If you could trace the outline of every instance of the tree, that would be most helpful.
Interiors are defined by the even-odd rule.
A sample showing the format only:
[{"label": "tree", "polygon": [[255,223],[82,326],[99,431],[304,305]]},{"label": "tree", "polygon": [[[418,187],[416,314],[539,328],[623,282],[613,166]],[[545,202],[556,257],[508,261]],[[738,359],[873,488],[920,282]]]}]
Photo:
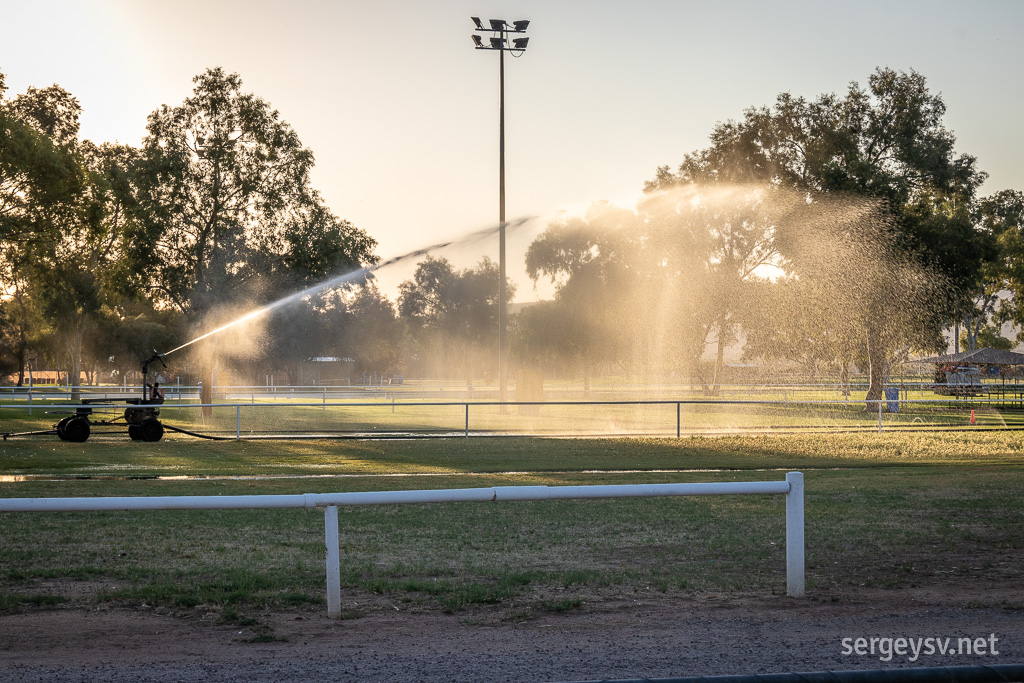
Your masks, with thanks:
[{"label": "tree", "polygon": [[1007,338],[1002,336],[999,325],[987,324],[972,330],[973,338],[969,344],[967,337],[969,331],[965,329],[961,334],[960,342],[968,350],[972,351],[978,348],[988,348],[1002,350],[1012,350],[1015,346],[1014,342]]},{"label": "tree", "polygon": [[[764,191],[753,187],[724,194],[664,177],[646,185],[647,194],[634,210],[614,209],[605,205],[593,205],[585,217],[553,222],[527,251],[527,269],[533,279],[546,275],[557,285],[556,302],[564,319],[565,341],[576,349],[569,355],[587,359],[584,365],[612,361],[633,372],[653,372],[685,367],[703,383],[708,394],[718,390],[726,347],[736,339],[738,316],[759,268],[774,261],[773,225],[766,219]],[[714,342],[716,349],[712,377],[705,377],[700,363],[706,348]]]},{"label": "tree", "polygon": [[[55,240],[61,220],[78,201],[83,191],[83,177],[80,164],[70,143],[57,143],[48,133],[60,131],[60,138],[66,138],[71,130],[77,132],[78,102],[56,85],[41,91],[31,88],[29,92],[12,100],[2,99],[6,91],[4,74],[0,71],[0,287],[11,297],[4,304],[4,350],[13,353],[8,361],[18,369],[18,385],[22,384],[30,344],[39,337],[43,323],[33,276],[40,268],[34,253]],[[56,112],[47,112],[43,105],[47,101],[57,103],[56,109],[64,112],[67,118],[58,124]]]},{"label": "tree", "polygon": [[[1009,322],[1024,330],[1024,256],[1024,192],[1004,190],[978,201],[972,214],[980,230],[995,242],[996,256],[985,262],[974,285],[973,298],[964,309],[962,316],[964,331],[962,337],[968,350],[973,350],[981,343],[998,349],[1006,343],[999,341],[998,327],[1004,323]],[[1017,334],[1018,341],[1024,340],[1023,330]]]},{"label": "tree", "polygon": [[[302,145],[295,131],[263,99],[243,91],[241,78],[215,67],[196,77],[194,93],[176,108],[165,105],[150,115],[137,178],[141,228],[130,255],[134,270],[146,274],[146,285],[159,303],[181,310],[193,324],[200,324],[205,315],[221,304],[255,305],[272,300],[283,291],[376,261],[372,251],[376,243],[360,230],[333,215],[310,185],[309,177],[314,154]],[[205,388],[210,386],[212,369],[207,367]]]},{"label": "tree", "polygon": [[[90,144],[78,142],[80,104],[66,90],[54,85],[44,89],[31,88],[4,106],[5,116],[16,121],[7,130],[20,132],[15,137],[29,144],[32,154],[21,158],[22,168],[15,167],[5,188],[13,200],[5,203],[10,221],[4,245],[5,278],[9,287],[31,299],[66,350],[70,385],[79,385],[84,337],[99,307],[99,292],[103,272],[102,263],[111,243],[103,225],[102,189],[103,179],[90,170],[87,157],[92,149]],[[39,167],[47,168],[57,158],[63,169],[58,175],[40,175]]]},{"label": "tree", "polygon": [[[43,91],[31,89],[26,94],[9,101],[0,99],[0,242],[6,250],[24,241],[47,238],[52,232],[50,218],[68,203],[76,201],[83,189],[80,167],[73,153],[73,146],[66,142],[59,143],[48,134],[54,132],[65,138],[71,129],[77,132],[77,101],[56,85]],[[42,110],[43,102],[58,102],[60,110],[73,117],[73,121],[53,123],[54,117]],[[0,98],[4,95],[3,75],[0,71]]]},{"label": "tree", "polygon": [[[758,279],[757,273],[762,267],[776,264],[778,257],[772,213],[769,209],[778,193],[770,186],[735,187],[724,193],[716,188],[666,182],[662,177],[645,184],[646,199],[640,208],[648,223],[659,227],[659,231],[675,241],[681,233],[688,236],[684,243],[697,267],[675,274],[687,278],[687,288],[699,293],[699,302],[689,304],[691,323],[703,334],[691,344],[692,366],[708,393],[717,393],[724,364],[724,349],[737,340],[739,319],[757,290],[753,285]],[[710,383],[701,375],[699,359],[709,342],[712,331],[715,335],[715,365]]]},{"label": "tree", "polygon": [[[275,368],[284,370],[293,384],[300,381],[302,364],[316,357],[333,357],[351,359],[355,364],[354,371],[380,376],[401,371],[404,346],[404,331],[392,304],[379,290],[372,279],[357,286],[330,290],[307,298],[292,305],[277,309],[270,314],[258,345],[261,351],[259,360]],[[255,354],[246,353],[248,359]]]},{"label": "tree", "polygon": [[[248,360],[269,362],[271,368],[283,370],[287,374],[289,383],[295,385],[302,383],[301,374],[302,364],[313,357],[330,355],[332,319],[339,315],[346,315],[344,310],[338,310],[324,302],[328,297],[311,297],[273,311],[266,322],[262,335],[251,344],[242,346],[242,353],[230,353],[228,358],[236,364],[246,365]],[[238,342],[227,345],[232,349],[238,349]],[[239,331],[234,331],[233,337],[237,339]]]},{"label": "tree", "polygon": [[[493,353],[489,350],[496,347],[497,331],[497,307],[500,276],[497,265],[486,257],[474,268],[457,271],[445,258],[428,257],[417,266],[412,279],[401,283],[398,305],[399,316],[409,324],[411,337],[418,350],[420,362],[442,373],[460,373],[470,379],[476,371],[493,366]],[[515,294],[515,283],[506,282],[506,291],[509,302]]]},{"label": "tree", "polygon": [[[957,293],[970,286],[987,254],[987,245],[970,220],[969,209],[976,190],[985,176],[975,168],[975,158],[953,153],[954,137],[941,123],[946,108],[940,96],[929,93],[923,76],[913,71],[906,73],[881,68],[869,77],[867,90],[852,82],[844,97],[829,93],[811,101],[785,93],[779,96],[774,106],[748,109],[741,120],[720,124],[712,131],[710,148],[686,156],[674,179],[722,185],[755,182],[793,189],[814,203],[827,194],[867,198],[886,218],[869,221],[893,262],[940,277],[946,285],[945,309],[931,319],[936,326],[953,315],[958,299]],[[869,366],[868,409],[880,396],[893,341],[891,315],[884,292],[863,298],[867,308],[861,316]],[[777,225],[776,244],[797,274],[806,266],[790,253],[791,237]],[[659,169],[659,176],[671,176],[667,169]]]},{"label": "tree", "polygon": [[170,309],[156,311],[148,301],[136,299],[110,297],[104,303],[95,324],[95,333],[87,345],[86,351],[94,364],[96,371],[103,371],[112,381],[124,381],[139,370],[141,361],[149,357],[154,349],[167,349],[181,334],[182,319],[179,313]]},{"label": "tree", "polygon": [[[637,345],[643,340],[634,335],[645,324],[623,325],[623,320],[634,320],[642,314],[639,305],[643,276],[651,270],[642,267],[643,251],[642,222],[635,211],[618,209],[605,204],[597,204],[590,207],[584,217],[554,220],[529,247],[526,256],[527,273],[535,282],[544,276],[556,285],[556,296],[551,316],[557,320],[557,326],[543,328],[547,341],[538,338],[537,353],[547,346],[547,355],[559,356],[573,364],[580,363],[585,380],[594,374],[594,369],[605,364],[620,364],[624,367],[642,363]],[[535,327],[548,312],[543,307],[523,316],[523,333]],[[520,342],[524,352],[530,345]]]},{"label": "tree", "polygon": [[749,308],[742,322],[748,339],[743,354],[749,358],[798,361],[812,374],[820,365],[839,371],[841,385],[848,386],[850,364],[868,365],[865,330],[874,329],[880,344],[889,350],[884,365],[876,365],[886,376],[893,363],[905,358],[911,349],[942,352],[944,343],[940,337],[942,307],[931,303],[949,298],[942,281],[900,255],[881,238],[887,233],[883,223],[890,218],[867,201],[854,197],[827,196],[812,203],[797,201],[773,220],[789,234],[788,253],[801,266],[798,272],[764,285],[759,301]]},{"label": "tree", "polygon": [[340,331],[339,337],[346,343],[349,354],[356,360],[356,371],[379,376],[404,372],[405,330],[392,303],[380,292],[374,280],[369,280],[352,294],[347,303],[348,317],[345,322],[346,328]]},{"label": "tree", "polygon": [[[72,95],[58,85],[42,89],[31,88],[14,99],[0,103],[0,126],[5,143],[0,150],[0,283],[11,295],[7,319],[13,330],[19,365],[23,368],[30,345],[43,346],[44,339],[53,363],[67,364],[69,376],[77,386],[82,370],[94,381],[100,359],[109,359],[121,324],[136,325],[140,300],[148,318],[160,317],[145,301],[142,274],[129,257],[140,242],[137,238],[140,229],[133,178],[139,152],[130,146],[106,144],[98,146],[78,138],[80,105]],[[120,348],[114,365],[136,365],[140,350],[136,348],[125,358],[126,350]]]},{"label": "tree", "polygon": [[159,292],[158,298],[182,311],[194,320],[225,299],[225,292],[267,298],[268,280],[279,274],[286,284],[275,283],[273,289],[300,284],[307,278],[322,278],[343,268],[353,269],[371,261],[374,241],[348,223],[333,216],[308,182],[314,154],[302,145],[295,131],[262,99],[241,91],[242,78],[216,67],[195,78],[195,92],[179,107],[163,107],[150,115],[143,147],[140,180],[140,204],[150,239],[136,251],[136,261],[150,265],[150,286]]}]

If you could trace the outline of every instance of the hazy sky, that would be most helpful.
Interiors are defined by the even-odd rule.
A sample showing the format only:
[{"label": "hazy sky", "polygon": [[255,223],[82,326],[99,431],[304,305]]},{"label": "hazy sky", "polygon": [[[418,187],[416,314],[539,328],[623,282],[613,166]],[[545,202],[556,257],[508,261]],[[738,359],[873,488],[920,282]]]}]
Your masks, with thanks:
[{"label": "hazy sky", "polygon": [[[863,83],[877,66],[919,70],[947,104],[946,124],[957,136],[959,151],[975,155],[990,177],[982,192],[1024,187],[1024,87],[1024,2],[863,1],[859,2],[525,1],[267,0],[5,0],[0,28],[0,68],[7,76],[8,96],[58,82],[83,104],[82,136],[94,140],[140,144],[148,114],[162,104],[177,105],[192,91],[192,77],[215,65],[242,76],[245,88],[268,100],[316,154],[315,184],[336,214],[350,220],[377,239],[383,259],[497,223],[497,53],[472,50],[470,17],[531,20],[529,50],[520,59],[506,59],[507,211],[509,218],[583,207],[595,200],[629,201],[661,165],[677,166],[685,153],[705,146],[714,123],[739,117],[747,106],[769,104],[784,90],[809,97],[845,90],[851,80]],[[469,265],[485,253],[474,246],[463,265]],[[534,299],[531,289],[521,286],[519,300]],[[510,244],[510,271],[520,253]]]}]

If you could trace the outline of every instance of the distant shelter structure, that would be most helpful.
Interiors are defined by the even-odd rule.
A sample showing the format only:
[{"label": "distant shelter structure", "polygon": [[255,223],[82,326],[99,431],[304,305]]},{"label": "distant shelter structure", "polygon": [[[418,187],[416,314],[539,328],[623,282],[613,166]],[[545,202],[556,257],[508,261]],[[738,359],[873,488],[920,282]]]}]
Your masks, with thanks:
[{"label": "distant shelter structure", "polygon": [[962,397],[988,396],[990,400],[1024,402],[1024,384],[1019,383],[1021,372],[1019,368],[1024,367],[1024,354],[1006,350],[985,348],[964,352],[920,358],[914,362],[935,364],[934,384],[930,386],[937,394]]}]

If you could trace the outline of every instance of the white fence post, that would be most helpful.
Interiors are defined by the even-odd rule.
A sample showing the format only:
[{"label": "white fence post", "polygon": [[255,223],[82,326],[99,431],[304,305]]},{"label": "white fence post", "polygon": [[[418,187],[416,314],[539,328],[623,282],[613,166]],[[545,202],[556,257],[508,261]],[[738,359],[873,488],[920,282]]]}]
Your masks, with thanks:
[{"label": "white fence post", "polygon": [[326,576],[328,618],[336,619],[341,617],[340,576],[340,547],[338,513],[338,506],[329,504],[325,509]]},{"label": "white fence post", "polygon": [[164,510],[304,508],[324,507],[325,516],[325,570],[329,618],[341,618],[338,506],[344,505],[405,504],[607,498],[669,496],[786,494],[786,549],[787,595],[801,598],[805,593],[804,524],[804,489],[802,472],[789,472],[785,482],[774,481],[621,485],[533,486],[502,486],[487,488],[282,495],[49,498],[0,498],[0,512]]},{"label": "white fence post", "polygon": [[790,486],[790,490],[786,495],[786,546],[787,568],[787,595],[794,597],[802,597],[805,593],[805,560],[804,521],[804,489],[803,472],[788,472],[785,477]]}]

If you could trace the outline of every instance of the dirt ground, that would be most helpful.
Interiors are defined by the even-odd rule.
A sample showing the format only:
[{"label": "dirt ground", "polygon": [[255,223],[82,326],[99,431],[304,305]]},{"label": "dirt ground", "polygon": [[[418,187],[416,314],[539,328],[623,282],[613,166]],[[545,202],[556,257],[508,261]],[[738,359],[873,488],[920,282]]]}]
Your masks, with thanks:
[{"label": "dirt ground", "polygon": [[[374,604],[354,605],[356,618],[327,620],[324,608],[258,614],[250,627],[228,624],[214,613],[163,614],[151,609],[26,608],[18,613],[0,616],[0,681],[187,681],[205,679],[223,681],[380,681],[401,679],[416,681],[567,681],[651,677],[934,666],[1024,663],[1024,586],[959,590],[954,583],[937,589],[885,590],[858,588],[800,598],[712,594],[671,597],[659,594],[594,597],[572,611],[541,614],[515,621],[500,606],[448,613],[411,609],[379,597]],[[999,654],[928,654],[926,649],[886,658],[881,640],[875,654],[844,653],[843,638],[950,638],[955,649],[960,637],[985,638]]]}]

